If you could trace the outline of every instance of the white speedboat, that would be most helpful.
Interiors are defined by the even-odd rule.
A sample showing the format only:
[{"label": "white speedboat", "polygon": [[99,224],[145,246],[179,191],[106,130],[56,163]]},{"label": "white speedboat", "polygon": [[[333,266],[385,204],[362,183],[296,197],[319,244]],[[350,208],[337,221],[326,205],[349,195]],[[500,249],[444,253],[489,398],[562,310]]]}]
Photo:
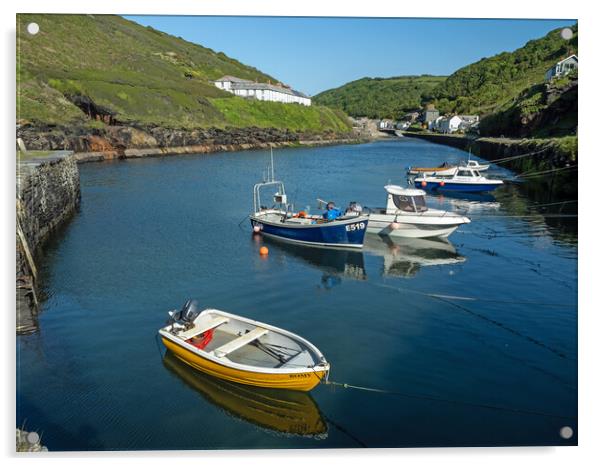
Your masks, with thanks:
[{"label": "white speedboat", "polygon": [[388,185],[384,187],[387,193],[387,203],[386,208],[374,208],[369,210],[369,218],[367,232],[386,236],[412,238],[418,238],[447,237],[457,229],[460,225],[470,223],[470,218],[446,211],[428,208],[425,199],[426,192],[419,189],[408,189],[395,185]]},{"label": "white speedboat", "polygon": [[481,171],[485,171],[489,169],[490,168],[490,164],[480,164],[478,161],[469,159],[462,165],[465,167],[470,168],[474,170]]},{"label": "white speedboat", "polygon": [[504,184],[503,180],[487,178],[481,175],[479,171],[471,168],[461,167],[456,169],[455,173],[451,176],[424,176],[415,178],[414,183],[417,188],[427,189],[433,191],[438,191],[477,192],[488,192],[493,190]]}]

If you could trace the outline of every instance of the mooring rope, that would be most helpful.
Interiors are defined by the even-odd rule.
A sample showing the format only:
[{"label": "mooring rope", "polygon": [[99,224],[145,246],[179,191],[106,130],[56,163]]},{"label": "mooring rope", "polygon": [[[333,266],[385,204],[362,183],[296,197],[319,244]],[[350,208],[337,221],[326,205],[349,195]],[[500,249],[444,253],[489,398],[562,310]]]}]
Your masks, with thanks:
[{"label": "mooring rope", "polygon": [[434,297],[439,300],[457,308],[471,315],[494,325],[506,331],[522,338],[553,353],[561,358],[573,361],[575,361],[575,359],[569,357],[564,353],[549,345],[528,335],[526,335],[511,327],[499,321],[472,310],[466,307],[442,297]]},{"label": "mooring rope", "polygon": [[430,401],[434,401],[452,404],[468,406],[523,414],[565,419],[575,419],[575,416],[570,416],[523,409],[503,406],[483,403],[475,403],[467,401],[451,399],[427,395],[423,395],[392,390],[355,385],[333,381],[324,381],[322,384],[357,390],[398,396],[416,399],[420,399]]},{"label": "mooring rope", "polygon": [[372,284],[375,286],[381,287],[393,290],[401,293],[403,291],[438,299],[445,299],[463,301],[480,302],[484,302],[504,304],[529,305],[539,306],[562,307],[577,307],[577,304],[566,303],[548,302],[526,301],[503,300],[480,298],[466,296],[450,295],[419,291],[414,289],[402,287],[396,287],[384,284]]},{"label": "mooring rope", "polygon": [[[561,351],[535,338],[525,334],[499,321],[461,305],[453,301],[470,301],[475,302],[480,300],[476,298],[430,293],[426,293],[415,290],[398,288],[381,284],[376,286],[391,289],[400,293],[404,291],[412,292],[435,299],[457,308],[468,314],[494,325],[514,335],[522,338],[534,344],[551,352],[560,358],[572,361],[576,360],[568,356]],[[547,306],[577,307],[577,304],[567,304],[551,303],[510,301],[486,300],[481,300],[501,304],[542,305]]]},{"label": "mooring rope", "polygon": [[470,217],[476,217],[499,218],[538,218],[542,217],[551,218],[574,218],[578,217],[578,214],[572,214],[550,213],[539,213],[535,214],[511,215],[500,215],[478,214],[470,214]]},{"label": "mooring rope", "polygon": [[513,156],[510,156],[497,159],[491,160],[487,160],[487,162],[494,163],[498,163],[517,159],[542,153],[549,150],[549,148],[548,148],[537,151]]},{"label": "mooring rope", "polygon": [[515,179],[518,178],[524,179],[526,178],[537,177],[542,175],[547,174],[553,173],[565,170],[577,169],[579,165],[573,165],[571,166],[558,168],[547,170],[536,172],[528,172],[523,174],[519,174],[514,177]]},{"label": "mooring rope", "polygon": [[570,200],[562,201],[547,203],[542,203],[544,204],[539,203],[533,204],[528,207],[546,207],[556,205],[563,205],[569,203],[576,203],[578,202],[577,198],[576,200]]}]

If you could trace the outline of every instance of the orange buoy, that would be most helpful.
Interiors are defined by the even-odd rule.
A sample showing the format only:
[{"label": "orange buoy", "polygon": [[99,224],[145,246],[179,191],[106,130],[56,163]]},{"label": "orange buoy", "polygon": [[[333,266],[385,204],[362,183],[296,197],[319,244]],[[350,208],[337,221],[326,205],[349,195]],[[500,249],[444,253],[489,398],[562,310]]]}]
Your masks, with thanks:
[{"label": "orange buoy", "polygon": [[422,187],[426,187],[427,186],[427,182],[426,181],[422,181],[421,185]]},{"label": "orange buoy", "polygon": [[444,183],[446,182],[442,181],[438,184],[442,187],[446,184]]},{"label": "orange buoy", "polygon": [[260,255],[268,255],[269,251],[267,247],[263,246],[262,246],[259,251]]}]

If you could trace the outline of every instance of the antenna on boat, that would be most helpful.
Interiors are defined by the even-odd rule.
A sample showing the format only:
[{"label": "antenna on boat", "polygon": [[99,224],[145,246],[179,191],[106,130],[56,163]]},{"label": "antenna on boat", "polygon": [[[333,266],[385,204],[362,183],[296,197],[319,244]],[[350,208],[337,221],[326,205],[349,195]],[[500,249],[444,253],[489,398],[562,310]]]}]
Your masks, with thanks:
[{"label": "antenna on boat", "polygon": [[273,149],[270,145],[270,151],[271,169],[271,180],[269,181],[274,181],[274,171],[273,154]]}]

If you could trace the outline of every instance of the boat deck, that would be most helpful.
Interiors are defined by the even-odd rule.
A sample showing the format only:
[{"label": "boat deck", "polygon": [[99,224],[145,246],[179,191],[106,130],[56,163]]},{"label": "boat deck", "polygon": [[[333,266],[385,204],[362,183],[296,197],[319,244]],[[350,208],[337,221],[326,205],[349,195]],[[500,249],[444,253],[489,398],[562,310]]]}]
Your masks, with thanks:
[{"label": "boat deck", "polygon": [[[247,344],[228,353],[226,357],[231,361],[235,363],[271,368],[284,367],[288,365],[294,366],[303,365],[304,361],[309,365],[313,365],[311,359],[303,357],[306,352],[302,351],[292,355],[289,360],[284,364],[278,359],[268,354],[263,350],[255,345],[251,344]],[[231,333],[216,329],[211,340],[203,350],[209,353],[230,343],[240,337]]]}]

